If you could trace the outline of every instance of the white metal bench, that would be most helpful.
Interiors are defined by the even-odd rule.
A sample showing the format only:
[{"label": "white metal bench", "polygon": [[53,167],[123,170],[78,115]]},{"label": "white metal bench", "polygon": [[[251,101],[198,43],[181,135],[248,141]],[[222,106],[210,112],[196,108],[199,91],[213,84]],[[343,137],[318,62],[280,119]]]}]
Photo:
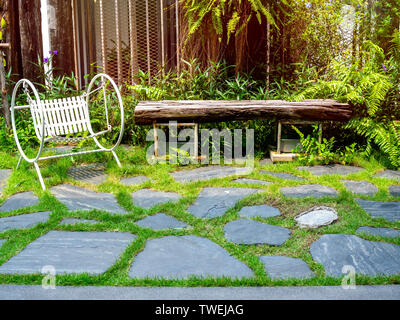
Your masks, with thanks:
[{"label": "white metal bench", "polygon": [[[37,161],[98,152],[111,152],[120,168],[121,164],[115,152],[122,139],[124,131],[124,109],[120,92],[112,78],[105,74],[98,74],[91,81],[86,92],[82,96],[51,100],[41,100],[37,91],[33,84],[29,80],[23,79],[18,82],[15,87],[13,92],[11,106],[11,118],[15,141],[20,154],[20,156],[17,167],[18,168],[22,159],[34,164],[36,170],[43,190],[46,189]],[[35,158],[29,158],[21,147],[16,126],[15,115],[15,111],[30,109],[36,136],[40,143],[39,150]],[[63,143],[79,142],[86,139],[93,139],[98,149],[41,157],[44,146],[46,142]],[[107,124],[103,131],[94,132],[90,117],[89,107],[91,98],[95,95],[103,99],[105,114]],[[107,133],[111,133],[113,129],[110,123],[110,110],[119,108],[120,116],[120,130],[117,142],[112,148],[107,148],[102,145],[97,138]],[[20,86],[26,96],[27,104],[22,106],[16,105],[16,99]],[[114,95],[114,106],[112,103],[110,95]],[[77,136],[77,134],[83,134],[83,136]]]}]

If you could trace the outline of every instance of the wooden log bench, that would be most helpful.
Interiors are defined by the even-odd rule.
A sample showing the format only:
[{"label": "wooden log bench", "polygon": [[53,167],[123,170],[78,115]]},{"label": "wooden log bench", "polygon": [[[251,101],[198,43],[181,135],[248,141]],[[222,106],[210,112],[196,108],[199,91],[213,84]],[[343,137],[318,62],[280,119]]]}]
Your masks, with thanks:
[{"label": "wooden log bench", "polygon": [[[249,101],[241,100],[223,100],[219,101],[209,100],[184,100],[174,101],[143,101],[139,103],[135,109],[135,123],[138,125],[153,125],[155,129],[159,126],[166,126],[170,122],[177,122],[179,126],[195,126],[195,143],[198,142],[198,124],[203,123],[233,121],[242,121],[264,119],[275,119],[279,121],[279,126],[287,121],[303,123],[308,123],[326,121],[348,121],[352,116],[352,110],[349,104],[343,103],[333,100],[307,100],[299,102],[291,102],[280,100],[253,100]],[[155,132],[155,154],[157,158],[157,130]],[[278,140],[278,154],[279,152],[279,139]]]}]

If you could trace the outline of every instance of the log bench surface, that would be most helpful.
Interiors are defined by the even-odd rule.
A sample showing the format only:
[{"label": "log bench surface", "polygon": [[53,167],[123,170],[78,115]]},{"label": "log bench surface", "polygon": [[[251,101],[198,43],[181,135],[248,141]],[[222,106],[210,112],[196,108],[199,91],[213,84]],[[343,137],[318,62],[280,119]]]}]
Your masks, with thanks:
[{"label": "log bench surface", "polygon": [[204,123],[209,122],[233,121],[237,120],[241,121],[261,119],[294,120],[319,121],[348,121],[352,115],[352,110],[349,104],[343,103],[333,100],[307,100],[299,102],[291,102],[280,100],[223,100],[219,101],[211,100],[181,100],[177,101],[169,100],[167,101],[143,101],[138,104],[135,109],[135,123],[139,125],[146,125],[154,123],[166,123],[171,121]]}]

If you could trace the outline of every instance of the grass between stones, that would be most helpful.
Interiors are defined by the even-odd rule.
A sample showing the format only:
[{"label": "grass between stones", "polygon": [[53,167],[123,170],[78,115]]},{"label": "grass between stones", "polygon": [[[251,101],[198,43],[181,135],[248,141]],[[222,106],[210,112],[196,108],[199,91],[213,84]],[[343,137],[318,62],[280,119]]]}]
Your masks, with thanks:
[{"label": "grass between stones", "polygon": [[[373,159],[369,162],[360,160],[359,164],[366,170],[346,176],[331,175],[317,177],[306,171],[297,171],[298,163],[291,163],[260,166],[257,160],[254,173],[244,177],[274,182],[270,185],[261,185],[234,183],[235,177],[208,180],[184,184],[177,183],[168,173],[180,169],[187,169],[192,167],[181,168],[171,165],[148,165],[145,158],[145,151],[141,148],[119,149],[118,153],[124,168],[117,167],[110,154],[95,154],[42,162],[40,166],[48,189],[52,186],[64,183],[69,183],[95,191],[113,193],[122,207],[130,212],[126,215],[113,215],[99,210],[70,212],[48,191],[42,192],[34,168],[23,162],[20,170],[14,170],[0,199],[0,205],[10,196],[18,192],[32,191],[39,196],[39,205],[29,208],[6,213],[0,213],[0,217],[40,211],[53,211],[48,221],[30,229],[9,230],[0,234],[0,239],[8,240],[0,249],[0,265],[4,263],[24,249],[27,245],[51,230],[127,232],[137,235],[137,239],[129,246],[113,266],[104,274],[95,277],[87,274],[69,275],[57,275],[57,285],[86,286],[281,286],[291,286],[340,285],[342,280],[324,276],[324,268],[312,259],[309,249],[310,244],[318,239],[321,235],[334,233],[355,234],[357,229],[361,226],[383,227],[400,229],[400,222],[392,222],[381,219],[373,219],[354,201],[355,197],[372,200],[387,201],[400,200],[391,196],[388,191],[389,186],[398,182],[373,176],[383,167]],[[195,277],[185,280],[133,279],[127,275],[136,255],[143,250],[148,240],[172,235],[176,236],[193,235],[207,238],[221,246],[233,256],[247,265],[254,271],[255,277],[250,279],[210,278],[199,278]],[[281,210],[282,216],[264,219],[253,218],[258,221],[289,228],[292,233],[290,239],[280,247],[265,245],[237,245],[225,240],[224,227],[227,223],[240,218],[238,213],[243,206],[268,204]],[[222,217],[211,219],[202,219],[192,216],[186,210],[195,200],[203,187],[242,187],[259,189],[263,192],[249,196],[238,203]],[[271,280],[267,275],[261,262],[258,257],[264,255],[277,255],[301,258],[308,264],[316,276],[306,280],[293,279],[283,280]],[[313,230],[301,229],[296,225],[294,217],[316,205],[326,205],[337,209],[339,220],[332,225]],[[161,205],[145,210],[134,206],[131,199],[131,193],[144,188],[150,188],[161,191],[177,192],[184,197],[178,202]],[[337,198],[321,198],[291,199],[283,197],[279,191],[281,187],[302,185],[305,184],[321,184],[335,188],[340,193]],[[98,186],[72,180],[68,178],[67,171],[70,166],[97,162],[106,163],[107,180]],[[135,222],[160,211],[188,224],[190,228],[179,230],[165,230],[157,231],[137,226]],[[353,196],[345,187],[340,179],[359,180],[368,180],[380,189],[375,196]],[[0,275],[0,284],[15,284],[36,285],[42,283],[43,275]],[[400,284],[400,275],[388,277],[377,277],[357,276],[356,283],[360,285],[385,284]],[[118,182],[122,177],[144,175],[153,179],[138,186],[125,186]],[[286,180],[264,174],[259,174],[259,170],[285,172],[309,179],[305,181]],[[0,168],[15,168],[17,157],[0,151]],[[89,224],[59,225],[64,218],[78,218],[100,221],[94,225]],[[383,241],[400,245],[400,238],[384,238],[379,236],[361,235],[365,239],[375,241]]]}]

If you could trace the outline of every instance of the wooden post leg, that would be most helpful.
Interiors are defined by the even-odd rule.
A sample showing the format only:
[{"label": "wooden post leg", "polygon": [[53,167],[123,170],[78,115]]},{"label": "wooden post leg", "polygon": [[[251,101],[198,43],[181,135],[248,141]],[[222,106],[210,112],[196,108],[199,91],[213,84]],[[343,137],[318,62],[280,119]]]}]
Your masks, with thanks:
[{"label": "wooden post leg", "polygon": [[199,154],[198,153],[198,144],[199,140],[198,131],[199,127],[198,123],[195,123],[194,128],[194,153],[195,163],[197,163]]},{"label": "wooden post leg", "polygon": [[281,138],[282,128],[282,124],[279,120],[278,125],[278,130],[277,141],[278,139],[277,144],[277,153],[280,154],[281,152]]},{"label": "wooden post leg", "polygon": [[159,156],[159,148],[158,139],[157,126],[156,122],[153,123],[154,139],[154,154],[155,158],[158,158]]},{"label": "wooden post leg", "polygon": [[320,123],[319,126],[319,134],[318,139],[320,145],[322,142],[322,123]]}]

